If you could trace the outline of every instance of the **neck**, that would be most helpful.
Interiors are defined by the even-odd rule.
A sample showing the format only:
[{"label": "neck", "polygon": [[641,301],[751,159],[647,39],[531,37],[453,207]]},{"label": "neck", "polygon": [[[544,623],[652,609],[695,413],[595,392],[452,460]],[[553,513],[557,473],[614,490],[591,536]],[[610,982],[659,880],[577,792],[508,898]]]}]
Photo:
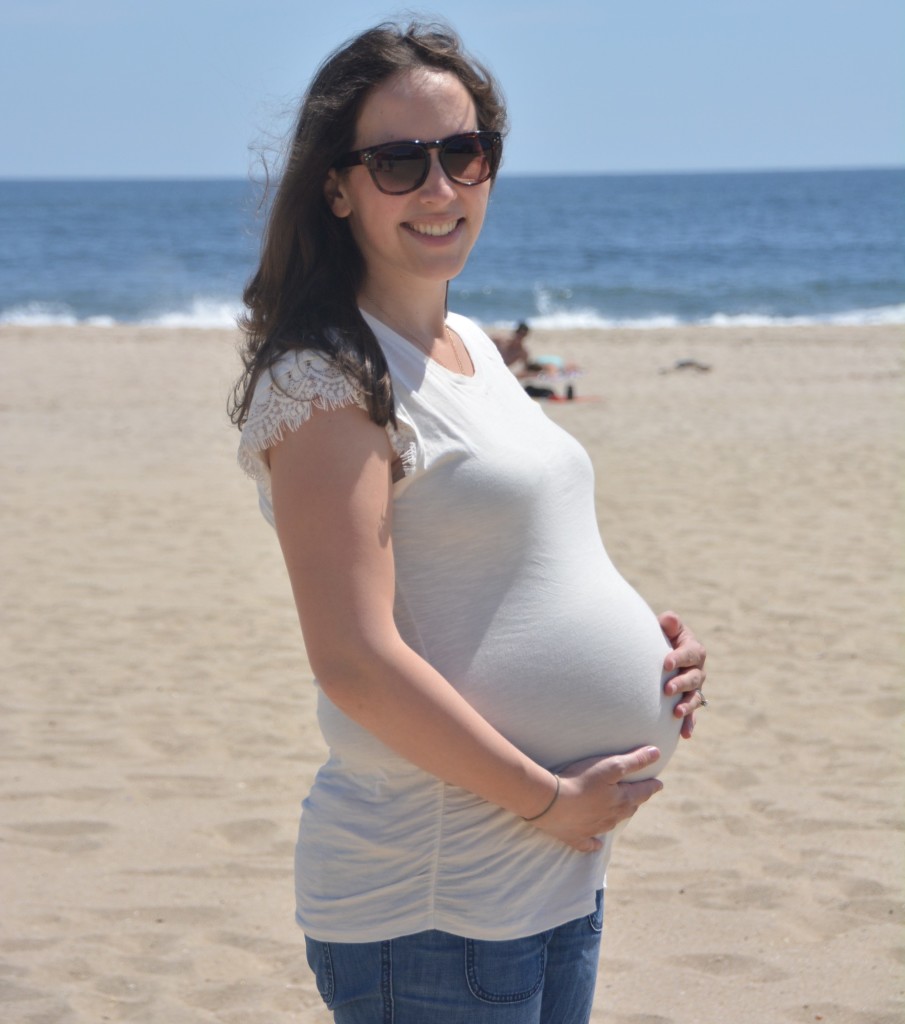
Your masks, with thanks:
[{"label": "neck", "polygon": [[366,281],[358,296],[359,306],[378,319],[402,333],[425,339],[442,336],[445,327],[446,307],[446,286],[445,282],[427,289],[392,289],[377,287],[370,281]]},{"label": "neck", "polygon": [[446,326],[446,287],[444,284],[441,303],[434,297],[433,301],[420,304],[414,301],[412,296],[406,296],[406,301],[393,304],[385,290],[377,294],[367,288],[363,288],[358,297],[360,307],[419,349],[428,357],[447,369],[469,377],[476,371],[462,340]]}]

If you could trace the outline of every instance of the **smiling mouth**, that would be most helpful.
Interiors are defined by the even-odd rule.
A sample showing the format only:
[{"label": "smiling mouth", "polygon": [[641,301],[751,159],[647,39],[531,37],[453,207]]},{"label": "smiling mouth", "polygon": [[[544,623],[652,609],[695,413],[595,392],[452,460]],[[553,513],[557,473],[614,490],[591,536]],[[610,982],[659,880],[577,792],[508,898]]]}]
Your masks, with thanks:
[{"label": "smiling mouth", "polygon": [[420,223],[410,222],[406,224],[408,228],[419,234],[434,237],[443,237],[452,233],[459,224],[459,220],[450,220],[446,222]]}]

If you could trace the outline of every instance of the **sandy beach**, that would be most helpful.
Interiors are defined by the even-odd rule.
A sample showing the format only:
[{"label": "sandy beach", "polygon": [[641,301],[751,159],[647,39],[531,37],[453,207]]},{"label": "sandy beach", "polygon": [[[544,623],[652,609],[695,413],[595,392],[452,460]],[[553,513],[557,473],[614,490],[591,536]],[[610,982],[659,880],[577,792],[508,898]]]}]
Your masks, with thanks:
[{"label": "sandy beach", "polygon": [[[2,783],[0,787],[0,1020],[9,1024],[136,1022],[159,1024],[327,1024],[293,919],[292,857],[299,804],[322,756],[311,678],[275,537],[258,513],[254,487],[235,466],[236,433],[225,416],[225,398],[238,367],[233,331],[0,326],[2,458]],[[549,414],[586,444],[596,465],[600,524],[613,561],[656,610],[675,607],[708,644],[711,704],[665,774],[666,790],[640,811],[618,843],[611,868],[595,1022],[612,1024],[899,1024],[905,1017],[905,793],[903,778],[905,386],[902,327],[815,326],[532,333],[532,351],[558,353],[586,368],[577,393],[597,401],[549,404]],[[688,358],[711,369],[674,368]]]}]

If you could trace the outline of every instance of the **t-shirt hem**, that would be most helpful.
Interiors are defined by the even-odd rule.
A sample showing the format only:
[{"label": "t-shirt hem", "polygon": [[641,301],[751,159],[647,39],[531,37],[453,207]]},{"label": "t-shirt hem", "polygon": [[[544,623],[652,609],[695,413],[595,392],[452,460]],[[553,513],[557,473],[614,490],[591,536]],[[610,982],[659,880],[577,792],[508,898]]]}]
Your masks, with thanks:
[{"label": "t-shirt hem", "polygon": [[501,923],[498,918],[493,921],[478,921],[463,915],[439,912],[407,916],[388,926],[380,924],[358,927],[353,930],[307,924],[300,913],[296,910],[295,922],[308,937],[323,942],[355,943],[385,941],[430,930],[435,930],[467,938],[488,941],[508,941],[544,932],[596,912],[596,889],[567,905]]}]

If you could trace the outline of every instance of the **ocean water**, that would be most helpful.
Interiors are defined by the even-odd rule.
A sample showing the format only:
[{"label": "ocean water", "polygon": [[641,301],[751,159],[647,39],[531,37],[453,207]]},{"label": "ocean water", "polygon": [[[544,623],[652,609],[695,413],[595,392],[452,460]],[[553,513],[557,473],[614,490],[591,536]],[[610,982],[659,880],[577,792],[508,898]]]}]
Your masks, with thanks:
[{"label": "ocean water", "polygon": [[[534,326],[652,326],[685,323],[905,322],[905,169],[852,171],[527,177],[501,177],[494,190],[484,232],[464,272],[451,285],[450,306],[489,325],[526,319]],[[254,268],[262,224],[257,187],[247,180],[216,181],[0,181],[0,323],[139,323],[174,327],[231,325],[240,309],[242,287]]]}]

